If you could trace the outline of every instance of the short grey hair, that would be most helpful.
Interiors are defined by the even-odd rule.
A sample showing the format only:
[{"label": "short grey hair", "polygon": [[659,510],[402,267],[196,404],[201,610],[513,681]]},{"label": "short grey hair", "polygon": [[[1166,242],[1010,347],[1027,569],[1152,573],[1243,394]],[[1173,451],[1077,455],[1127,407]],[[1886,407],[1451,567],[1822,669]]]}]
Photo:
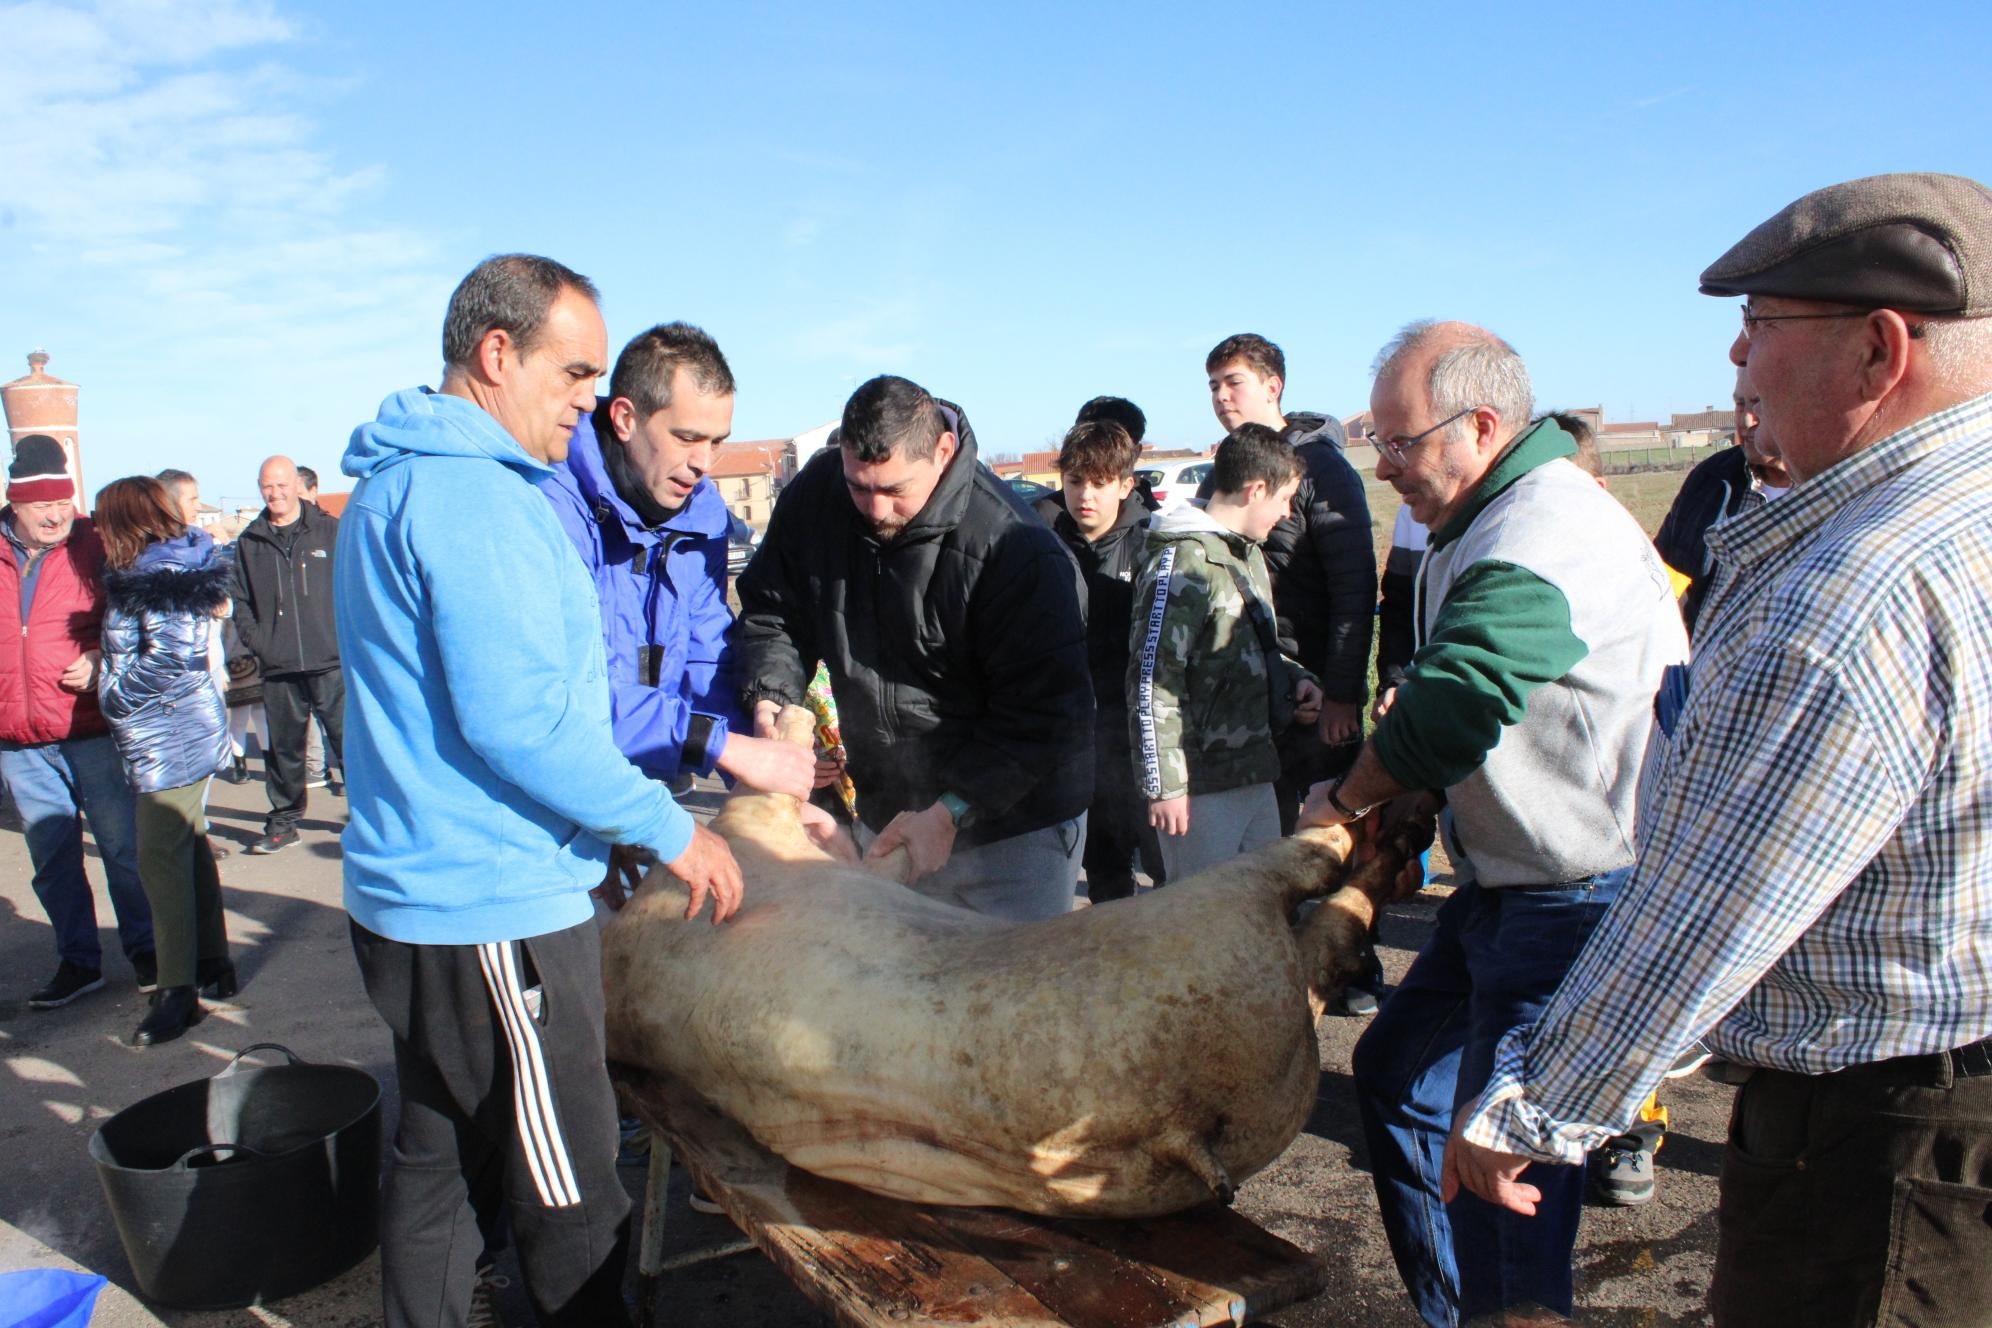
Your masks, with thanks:
[{"label": "short grey hair", "polygon": [[1964,318],[1933,318],[1924,320],[1923,339],[1934,375],[1943,389],[1974,395],[1980,394],[1992,387],[1992,317]]},{"label": "short grey hair", "polygon": [[[1371,370],[1374,379],[1393,373],[1403,360],[1440,339],[1464,338],[1461,343],[1439,354],[1433,361],[1425,384],[1437,420],[1486,405],[1519,432],[1533,417],[1534,399],[1528,372],[1519,354],[1505,340],[1483,329],[1432,320],[1420,320],[1406,325],[1380,351]],[[1454,438],[1466,421],[1460,421],[1446,431]]]},{"label": "short grey hair", "polygon": [[599,305],[599,291],[589,279],[551,259],[529,254],[507,254],[488,257],[464,277],[450,299],[443,330],[444,371],[469,369],[485,336],[495,328],[508,332],[520,356],[531,353],[552,306],[564,290],[575,289]]}]

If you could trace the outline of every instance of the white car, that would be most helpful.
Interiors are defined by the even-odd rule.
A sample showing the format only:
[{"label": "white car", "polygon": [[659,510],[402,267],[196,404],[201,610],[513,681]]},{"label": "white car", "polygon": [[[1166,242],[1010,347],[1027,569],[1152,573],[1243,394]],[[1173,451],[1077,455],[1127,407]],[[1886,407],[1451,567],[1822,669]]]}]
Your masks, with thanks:
[{"label": "white car", "polygon": [[1214,463],[1207,458],[1168,462],[1162,466],[1137,469],[1137,478],[1146,482],[1161,511],[1166,512],[1186,504],[1196,496],[1198,488],[1211,472]]}]

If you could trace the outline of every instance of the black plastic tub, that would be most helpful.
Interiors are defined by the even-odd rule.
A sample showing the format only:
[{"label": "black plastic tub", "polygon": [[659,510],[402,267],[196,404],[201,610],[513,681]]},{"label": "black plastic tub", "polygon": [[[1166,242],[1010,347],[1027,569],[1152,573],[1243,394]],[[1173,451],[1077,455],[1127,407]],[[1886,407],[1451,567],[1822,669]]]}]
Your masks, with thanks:
[{"label": "black plastic tub", "polygon": [[[145,1098],[104,1122],[89,1147],[140,1294],[158,1304],[185,1309],[237,1308],[309,1290],[346,1270],[370,1253],[379,1239],[380,1089],[374,1077],[356,1068],[303,1062],[285,1047],[264,1043],[245,1048],[219,1074]],[[243,1065],[243,1058],[258,1050],[280,1051],[290,1063],[271,1066]]]}]

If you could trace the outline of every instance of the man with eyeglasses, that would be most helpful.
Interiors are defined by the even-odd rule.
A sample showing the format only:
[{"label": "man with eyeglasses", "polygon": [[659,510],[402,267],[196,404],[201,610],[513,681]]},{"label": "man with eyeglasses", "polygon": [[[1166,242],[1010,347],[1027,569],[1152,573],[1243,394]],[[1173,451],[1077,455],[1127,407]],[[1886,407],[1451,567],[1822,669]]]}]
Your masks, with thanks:
[{"label": "man with eyeglasses", "polygon": [[1713,530],[1714,580],[1699,619],[1691,684],[1663,689],[1642,797],[1640,866],[1611,916],[1538,1023],[1504,1040],[1488,1090],[1448,1152],[1447,1180],[1522,1212],[1536,1201],[1524,1165],[1581,1161],[1696,1036],[1748,1076],[1733,1108],[1722,1175],[1712,1307],[1716,1324],[1985,1324],[1992,1315],[1992,819],[1992,269],[1992,189],[1962,177],[1902,173],[1837,184],[1801,198],[1752,232],[1701,275],[1702,292],[1747,299],[1731,359],[1747,369],[1794,486],[1786,497]]},{"label": "man with eyeglasses", "polygon": [[1512,347],[1485,330],[1458,323],[1414,323],[1381,354],[1370,401],[1378,471],[1431,534],[1417,577],[1417,648],[1376,727],[1346,776],[1310,790],[1301,824],[1351,822],[1385,798],[1446,807],[1441,825],[1460,885],[1439,911],[1435,932],[1354,1051],[1353,1072],[1381,1213],[1401,1275],[1424,1321],[1445,1326],[1536,1305],[1566,1315],[1572,1310],[1571,1254],[1582,1208],[1583,1170],[1547,1167],[1541,1211],[1527,1218],[1471,1195],[1447,1205],[1441,1198],[1440,1158],[1457,1109],[1480,1093],[1502,1034],[1534,1020],[1600,919],[1632,861],[1634,790],[1663,670],[1685,659],[1686,643],[1664,568],[1635,520],[1570,459],[1576,446],[1552,417],[1533,422],[1529,373]]}]

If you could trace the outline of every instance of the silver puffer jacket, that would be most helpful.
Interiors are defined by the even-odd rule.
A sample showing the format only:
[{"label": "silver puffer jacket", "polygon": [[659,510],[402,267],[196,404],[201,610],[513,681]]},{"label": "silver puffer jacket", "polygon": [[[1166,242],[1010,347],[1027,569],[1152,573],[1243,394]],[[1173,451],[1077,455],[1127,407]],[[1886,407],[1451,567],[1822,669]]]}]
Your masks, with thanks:
[{"label": "silver puffer jacket", "polygon": [[233,569],[205,532],[196,529],[145,548],[131,568],[105,572],[108,606],[103,623],[99,697],[135,791],[145,793],[181,787],[207,778],[225,765],[230,754],[225,707],[208,663],[209,639],[220,626],[214,612],[228,603]]}]

